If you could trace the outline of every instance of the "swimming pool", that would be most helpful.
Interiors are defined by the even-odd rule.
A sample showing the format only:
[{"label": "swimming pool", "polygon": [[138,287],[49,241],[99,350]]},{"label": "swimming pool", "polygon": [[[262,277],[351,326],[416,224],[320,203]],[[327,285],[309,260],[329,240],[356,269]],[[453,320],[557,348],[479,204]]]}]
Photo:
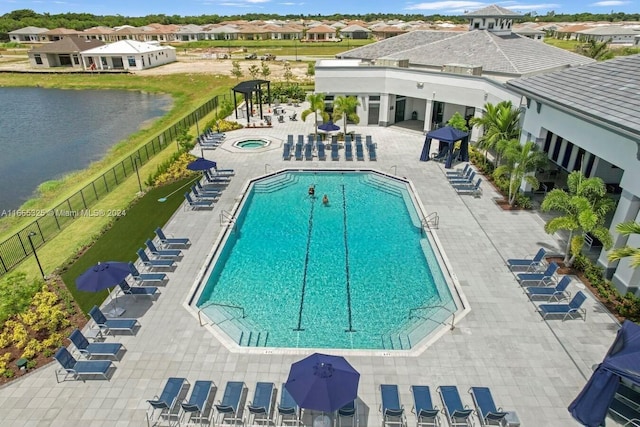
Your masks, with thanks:
[{"label": "swimming pool", "polygon": [[264,140],[260,139],[245,139],[234,143],[234,147],[251,150],[254,149],[263,148],[269,145],[269,141]]},{"label": "swimming pool", "polygon": [[[252,183],[241,204],[235,222],[217,255],[196,306],[240,345],[279,347],[379,349],[386,348],[410,348],[444,321],[457,308],[437,256],[431,246],[407,183],[372,172],[286,171]],[[308,197],[309,186],[315,186],[315,197]],[[330,201],[326,205],[321,201],[325,193]]]}]

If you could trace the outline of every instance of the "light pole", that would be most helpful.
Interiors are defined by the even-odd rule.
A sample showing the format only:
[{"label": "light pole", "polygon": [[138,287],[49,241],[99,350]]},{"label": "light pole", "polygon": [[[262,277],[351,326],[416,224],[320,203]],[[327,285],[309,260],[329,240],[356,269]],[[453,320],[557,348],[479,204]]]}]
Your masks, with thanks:
[{"label": "light pole", "polygon": [[138,163],[139,159],[141,162],[139,155],[134,158],[134,166],[137,177],[137,179],[139,186],[139,192],[142,193],[143,191],[141,183],[140,175],[139,174]]},{"label": "light pole", "polygon": [[295,59],[296,63],[298,61],[297,44],[297,39],[294,39],[295,55]]},{"label": "light pole", "polygon": [[38,266],[42,276],[45,281],[46,277],[37,254],[34,244],[32,240],[32,237],[36,235],[36,233],[32,231],[30,232],[29,232],[27,236],[33,253]]}]

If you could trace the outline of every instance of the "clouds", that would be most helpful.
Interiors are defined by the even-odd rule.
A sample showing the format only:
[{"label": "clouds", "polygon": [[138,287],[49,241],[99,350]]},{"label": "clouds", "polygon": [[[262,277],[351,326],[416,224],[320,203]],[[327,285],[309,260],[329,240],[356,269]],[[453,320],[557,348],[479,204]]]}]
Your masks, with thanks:
[{"label": "clouds", "polygon": [[590,4],[590,6],[600,7],[621,6],[626,5],[632,3],[629,1],[611,0],[607,0],[605,1],[601,1]]},{"label": "clouds", "polygon": [[[450,0],[445,0],[441,1],[426,2],[408,5],[404,10],[423,11],[433,13],[441,12],[442,13],[455,13],[462,14],[468,11],[476,10],[497,3],[493,2],[489,2]],[[555,3],[546,3],[532,4],[518,3],[514,1],[503,1],[498,4],[515,12],[522,11],[548,10],[562,7],[562,5]],[[618,0],[605,0],[608,1],[620,1]]]}]

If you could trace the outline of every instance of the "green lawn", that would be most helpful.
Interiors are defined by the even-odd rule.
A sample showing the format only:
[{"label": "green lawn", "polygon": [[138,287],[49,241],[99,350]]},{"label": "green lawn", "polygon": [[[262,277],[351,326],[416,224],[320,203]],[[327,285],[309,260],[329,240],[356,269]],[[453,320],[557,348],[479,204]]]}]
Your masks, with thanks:
[{"label": "green lawn", "polygon": [[583,43],[579,42],[575,40],[562,40],[548,37],[544,39],[545,43],[568,51],[575,52],[577,47]]},{"label": "green lawn", "polygon": [[345,39],[339,42],[302,42],[295,40],[250,40],[246,41],[242,40],[226,41],[201,41],[176,44],[174,45],[179,52],[191,53],[190,50],[196,49],[219,48],[225,48],[234,52],[234,57],[239,55],[238,51],[245,48],[247,52],[254,52],[258,54],[271,53],[275,55],[295,55],[295,54],[307,56],[331,56],[351,49],[369,44],[375,42],[372,39],[358,40]]},{"label": "green lawn", "polygon": [[[93,293],[78,291],[75,285],[76,278],[91,266],[103,261],[133,261],[137,259],[136,250],[145,247],[144,243],[146,239],[154,237],[154,229],[165,224],[184,200],[182,188],[193,180],[192,179],[180,181],[170,185],[151,190],[126,212],[125,216],[119,218],[107,232],[61,275],[67,287],[82,310],[86,313],[95,305],[100,305],[106,296],[106,292]],[[163,203],[158,202],[159,198],[166,196],[177,191]]]}]

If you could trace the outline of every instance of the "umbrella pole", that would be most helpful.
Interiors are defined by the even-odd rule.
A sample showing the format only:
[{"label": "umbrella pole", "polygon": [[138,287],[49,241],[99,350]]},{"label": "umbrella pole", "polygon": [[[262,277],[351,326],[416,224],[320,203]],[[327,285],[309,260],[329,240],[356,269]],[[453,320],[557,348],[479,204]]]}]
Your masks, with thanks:
[{"label": "umbrella pole", "polygon": [[110,317],[118,317],[122,315],[126,310],[122,307],[118,307],[117,302],[118,298],[116,292],[116,295],[115,300],[111,295],[111,293],[110,288],[107,288],[108,293],[109,297],[113,303],[113,308],[109,311],[104,314],[106,314]]}]

